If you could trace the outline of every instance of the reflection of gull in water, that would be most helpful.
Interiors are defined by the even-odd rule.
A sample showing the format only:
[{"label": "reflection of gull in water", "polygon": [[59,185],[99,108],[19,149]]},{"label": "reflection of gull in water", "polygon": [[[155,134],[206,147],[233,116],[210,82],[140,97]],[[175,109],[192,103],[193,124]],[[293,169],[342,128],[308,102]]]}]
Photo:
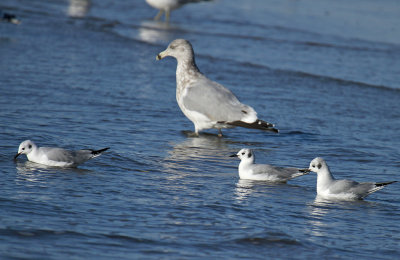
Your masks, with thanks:
[{"label": "reflection of gull in water", "polygon": [[322,200],[315,199],[314,203],[312,203],[309,207],[310,217],[308,221],[309,225],[305,225],[306,227],[313,236],[317,237],[326,235],[326,228],[327,224],[324,220],[324,216],[329,212],[329,207],[328,209],[329,204],[326,204],[326,201]]},{"label": "reflection of gull in water", "polygon": [[308,205],[308,211],[310,216],[307,221],[309,224],[304,226],[307,230],[311,234],[316,237],[321,236],[330,236],[329,232],[329,228],[331,224],[330,218],[331,218],[332,211],[335,211],[339,209],[351,209],[358,208],[362,205],[367,205],[371,202],[361,201],[363,200],[349,201],[326,199],[318,195],[313,202]]},{"label": "reflection of gull in water", "polygon": [[147,3],[154,8],[159,10],[158,14],[154,17],[154,20],[160,20],[161,16],[165,13],[165,21],[168,22],[170,18],[170,13],[171,11],[179,8],[184,5],[189,3],[193,3],[205,1],[212,1],[210,0],[146,0]]},{"label": "reflection of gull in water", "polygon": [[75,18],[81,18],[85,17],[90,7],[90,0],[69,0],[68,12],[68,16]]},{"label": "reflection of gull in water", "polygon": [[170,173],[174,173],[180,176],[186,176],[188,171],[198,171],[205,168],[204,167],[205,160],[208,165],[206,166],[207,172],[213,172],[213,167],[220,169],[222,163],[224,166],[231,167],[225,159],[227,154],[230,152],[229,145],[230,141],[216,137],[216,135],[202,134],[197,138],[187,138],[182,142],[174,145],[172,150],[168,151],[168,155],[164,160],[163,165],[166,171]]},{"label": "reflection of gull in water", "polygon": [[92,172],[91,170],[75,168],[62,168],[49,166],[29,161],[24,161],[26,162],[16,162],[16,168],[19,175],[19,179],[22,179],[26,181],[35,182],[46,182],[46,178],[42,178],[39,173],[48,173],[53,174],[61,172],[64,173],[73,172],[83,174]]},{"label": "reflection of gull in water", "polygon": [[138,35],[140,40],[151,43],[168,42],[175,38],[179,32],[180,28],[174,25],[169,24],[165,23],[161,23],[156,21],[143,21],[140,26]]},{"label": "reflection of gull in water", "polygon": [[235,191],[236,199],[240,201],[246,199],[253,191],[252,187],[254,186],[254,181],[252,180],[243,179],[239,179],[236,185]]}]

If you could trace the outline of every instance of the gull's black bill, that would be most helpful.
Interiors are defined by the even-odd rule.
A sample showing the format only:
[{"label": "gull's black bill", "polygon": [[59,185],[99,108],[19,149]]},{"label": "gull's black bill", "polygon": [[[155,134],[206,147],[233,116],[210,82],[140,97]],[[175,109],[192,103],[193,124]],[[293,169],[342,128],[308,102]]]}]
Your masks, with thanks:
[{"label": "gull's black bill", "polygon": [[14,159],[15,161],[20,154],[21,156],[21,153],[17,153],[14,157]]}]

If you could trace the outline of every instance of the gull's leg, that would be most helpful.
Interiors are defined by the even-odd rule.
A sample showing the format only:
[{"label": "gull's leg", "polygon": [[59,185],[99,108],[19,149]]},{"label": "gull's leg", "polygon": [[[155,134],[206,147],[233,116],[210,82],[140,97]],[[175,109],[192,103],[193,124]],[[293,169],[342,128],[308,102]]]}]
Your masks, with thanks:
[{"label": "gull's leg", "polygon": [[195,137],[199,137],[199,130],[197,126],[195,124],[195,131],[194,135]]},{"label": "gull's leg", "polygon": [[161,17],[163,13],[163,12],[162,8],[154,18],[155,21],[156,19],[156,21],[160,20]]},{"label": "gull's leg", "polygon": [[166,10],[165,17],[165,21],[168,23],[170,19],[170,10]]},{"label": "gull's leg", "polygon": [[223,137],[222,131],[221,128],[218,129],[219,133],[218,131],[218,137]]}]

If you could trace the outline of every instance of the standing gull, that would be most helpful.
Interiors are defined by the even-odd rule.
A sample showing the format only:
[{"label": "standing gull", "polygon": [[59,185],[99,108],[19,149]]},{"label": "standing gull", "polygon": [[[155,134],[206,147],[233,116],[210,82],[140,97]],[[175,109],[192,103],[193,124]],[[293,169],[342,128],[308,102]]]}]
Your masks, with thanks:
[{"label": "standing gull", "polygon": [[258,119],[256,111],[251,107],[240,102],[237,98],[231,91],[220,84],[209,79],[201,73],[196,65],[193,48],[189,41],[182,39],[177,39],[170,43],[167,49],[157,55],[156,59],[159,60],[169,56],[175,57],[177,61],[176,80],[177,84],[176,93],[177,102],[180,108],[187,118],[193,122],[195,127],[195,133],[197,136],[200,130],[214,128],[219,129],[219,136],[222,136],[221,128],[232,128],[238,126],[248,128],[259,129],[278,133],[273,124]]},{"label": "standing gull", "polygon": [[26,154],[29,161],[50,166],[67,167],[75,167],[83,163],[88,160],[97,157],[110,148],[106,148],[98,150],[85,149],[76,151],[71,151],[60,148],[46,147],[37,147],[33,141],[27,140],[20,144],[18,151],[14,158],[15,159],[22,154]]},{"label": "standing gull", "polygon": [[154,8],[159,10],[158,14],[155,16],[154,20],[159,20],[164,12],[165,12],[165,22],[169,22],[170,17],[170,13],[171,11],[179,8],[184,5],[189,3],[193,3],[205,1],[212,1],[210,0],[146,0],[147,3]]},{"label": "standing gull", "polygon": [[364,198],[370,194],[383,188],[387,185],[397,181],[386,182],[382,183],[370,182],[363,182],[359,183],[351,180],[341,179],[343,180],[336,180],[331,173],[327,164],[323,158],[317,157],[311,161],[310,166],[310,171],[317,172],[317,195],[324,198],[331,199],[355,200]]},{"label": "standing gull", "polygon": [[239,174],[240,179],[256,180],[261,181],[282,182],[284,183],[294,178],[308,174],[311,171],[307,169],[301,169],[290,167],[289,168],[283,167],[279,167],[266,164],[255,164],[255,158],[254,153],[252,150],[244,148],[240,150],[237,154],[231,155],[231,157],[238,157],[241,161],[238,168]]}]

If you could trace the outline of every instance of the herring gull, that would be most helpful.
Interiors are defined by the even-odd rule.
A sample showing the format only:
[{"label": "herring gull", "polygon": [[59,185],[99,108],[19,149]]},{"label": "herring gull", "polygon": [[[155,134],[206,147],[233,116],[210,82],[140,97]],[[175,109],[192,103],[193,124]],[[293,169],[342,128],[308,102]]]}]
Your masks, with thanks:
[{"label": "herring gull", "polygon": [[170,43],[167,49],[157,55],[156,59],[160,60],[168,56],[171,56],[177,59],[176,80],[176,97],[178,105],[186,117],[194,123],[195,133],[198,136],[199,131],[212,128],[218,129],[220,137],[222,134],[221,128],[232,128],[238,126],[247,128],[258,129],[274,132],[278,132],[274,125],[265,121],[258,119],[256,111],[251,107],[240,102],[237,98],[231,91],[220,84],[209,79],[201,73],[196,65],[194,53],[191,43],[183,39],[176,39]]}]

